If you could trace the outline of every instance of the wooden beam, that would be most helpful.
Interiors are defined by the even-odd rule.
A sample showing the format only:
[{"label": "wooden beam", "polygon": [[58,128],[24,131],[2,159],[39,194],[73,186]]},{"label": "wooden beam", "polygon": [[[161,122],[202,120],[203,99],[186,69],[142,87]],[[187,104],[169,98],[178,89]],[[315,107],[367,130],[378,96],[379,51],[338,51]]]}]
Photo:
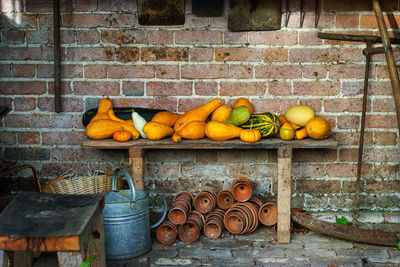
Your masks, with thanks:
[{"label": "wooden beam", "polygon": [[54,0],[53,3],[53,23],[54,45],[54,75],[55,103],[55,112],[59,113],[60,111],[61,113],[61,71],[60,67],[61,63],[60,50],[60,17],[59,0]]},{"label": "wooden beam", "polygon": [[291,218],[290,220],[291,200],[291,170],[292,152],[292,148],[288,147],[282,147],[278,149],[278,194],[277,198],[278,214],[278,227],[277,231],[278,243],[290,243],[290,226]]},{"label": "wooden beam", "polygon": [[130,148],[129,151],[129,158],[130,172],[135,186],[135,190],[144,190],[144,149]]},{"label": "wooden beam", "polygon": [[[363,42],[382,43],[382,41],[381,37],[377,36],[369,35],[362,35],[342,34],[321,32],[320,32],[319,32],[317,36],[322,39],[326,39],[333,40],[342,41]],[[398,38],[390,38],[390,41],[394,44],[400,44],[400,39]]]}]

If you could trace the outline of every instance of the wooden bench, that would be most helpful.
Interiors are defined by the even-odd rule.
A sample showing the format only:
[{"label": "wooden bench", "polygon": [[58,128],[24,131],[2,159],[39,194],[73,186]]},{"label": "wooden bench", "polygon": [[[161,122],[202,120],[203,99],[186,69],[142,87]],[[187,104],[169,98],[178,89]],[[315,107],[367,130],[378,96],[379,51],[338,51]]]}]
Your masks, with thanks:
[{"label": "wooden bench", "polygon": [[86,260],[94,256],[96,257],[90,266],[105,267],[105,259],[104,234],[103,226],[102,213],[104,206],[104,197],[99,195],[69,195],[49,194],[33,192],[20,192],[0,215],[0,267],[6,267],[12,254],[14,255],[14,266],[33,266],[33,253],[42,252],[57,252],[59,266],[79,266]]},{"label": "wooden bench", "polygon": [[324,140],[314,140],[310,139],[286,141],[277,138],[267,139],[262,139],[255,143],[248,143],[244,142],[239,139],[234,139],[226,141],[214,141],[209,139],[191,140],[184,140],[178,144],[172,142],[170,138],[157,141],[150,141],[146,139],[142,139],[121,143],[109,139],[103,140],[87,140],[83,143],[83,147],[103,149],[129,149],[129,161],[132,178],[134,180],[135,188],[141,190],[144,186],[144,155],[146,150],[151,149],[246,149],[277,149],[278,161],[278,192],[277,196],[278,214],[278,243],[290,243],[290,218],[291,196],[291,173],[292,149],[321,149],[319,148],[333,149],[337,147],[338,142],[332,137]]}]

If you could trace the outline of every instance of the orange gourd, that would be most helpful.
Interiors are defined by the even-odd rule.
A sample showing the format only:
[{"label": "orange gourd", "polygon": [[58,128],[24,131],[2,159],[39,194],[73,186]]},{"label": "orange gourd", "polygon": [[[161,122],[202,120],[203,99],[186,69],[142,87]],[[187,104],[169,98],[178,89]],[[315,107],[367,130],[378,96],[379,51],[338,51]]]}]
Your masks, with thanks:
[{"label": "orange gourd", "polygon": [[292,140],[295,136],[295,131],[291,123],[285,123],[280,127],[279,131],[279,135],[282,140],[286,140],[287,141]]},{"label": "orange gourd", "polygon": [[192,121],[188,123],[181,129],[175,133],[181,137],[181,138],[186,139],[194,140],[201,139],[205,137],[205,127],[206,123],[202,121]]},{"label": "orange gourd", "polygon": [[182,115],[178,114],[168,111],[161,111],[154,115],[151,121],[161,123],[170,127],[173,127],[176,122]]},{"label": "orange gourd", "polygon": [[132,126],[134,126],[133,121],[131,120],[123,120],[119,118],[115,115],[114,111],[111,107],[107,112],[109,119],[114,121],[123,123],[128,124]]},{"label": "orange gourd", "polygon": [[100,119],[109,119],[108,112],[109,109],[112,109],[113,106],[111,101],[108,97],[106,98],[102,98],[99,103],[97,111],[96,115],[90,120],[93,121]]},{"label": "orange gourd", "polygon": [[219,107],[222,105],[221,101],[219,98],[215,98],[202,106],[189,110],[183,114],[183,116],[179,119],[177,121],[174,126],[174,130],[177,132],[183,128],[186,124],[192,121],[206,121],[209,115]]},{"label": "orange gourd", "polygon": [[123,127],[121,127],[121,130],[114,133],[113,134],[113,139],[116,141],[120,142],[124,142],[129,141],[132,137],[132,136],[130,132],[123,129]]},{"label": "orange gourd", "polygon": [[206,124],[205,129],[205,133],[208,138],[212,140],[221,141],[227,140],[240,137],[240,133],[244,130],[241,128],[228,123],[217,121],[211,121]]},{"label": "orange gourd", "polygon": [[158,122],[147,122],[143,128],[143,130],[146,136],[149,140],[159,140],[169,136],[173,136],[174,130],[170,127]]},{"label": "orange gourd", "polygon": [[308,136],[307,132],[305,128],[302,128],[298,130],[295,133],[295,138],[299,140],[304,139],[307,137],[308,137]]},{"label": "orange gourd", "polygon": [[282,124],[289,122],[284,115],[280,115],[278,116],[280,123],[280,125],[284,125]]},{"label": "orange gourd", "polygon": [[181,142],[182,138],[175,132],[172,136],[172,140],[174,143],[178,143]]},{"label": "orange gourd", "polygon": [[249,142],[256,142],[260,140],[261,138],[261,133],[256,129],[243,129],[240,134],[240,138],[242,141]]},{"label": "orange gourd", "polygon": [[233,106],[235,108],[236,108],[240,106],[244,106],[248,108],[251,114],[254,114],[254,109],[252,105],[249,101],[248,99],[244,98],[238,98],[235,102]]},{"label": "orange gourd", "polygon": [[229,118],[233,110],[229,105],[223,105],[218,108],[212,113],[211,120],[216,121],[223,121]]},{"label": "orange gourd", "polygon": [[317,140],[328,138],[331,133],[331,129],[330,125],[324,118],[320,117],[314,117],[308,121],[305,127],[308,136],[313,139],[319,139]]},{"label": "orange gourd", "polygon": [[136,139],[139,138],[140,134],[134,127],[128,124],[122,123],[107,119],[97,119],[99,120],[92,121],[88,124],[85,130],[88,137],[92,139],[104,139],[111,138],[115,132],[119,131],[122,128],[130,133],[132,137],[132,139]]}]

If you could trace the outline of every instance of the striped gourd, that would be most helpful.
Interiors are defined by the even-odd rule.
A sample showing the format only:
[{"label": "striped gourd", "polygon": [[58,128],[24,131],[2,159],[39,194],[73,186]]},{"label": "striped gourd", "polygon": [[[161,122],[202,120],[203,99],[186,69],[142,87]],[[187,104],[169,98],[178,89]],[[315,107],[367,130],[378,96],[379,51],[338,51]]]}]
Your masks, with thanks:
[{"label": "striped gourd", "polygon": [[253,114],[252,113],[249,120],[244,124],[239,127],[246,129],[250,129],[250,128],[259,130],[263,138],[269,137],[273,137],[278,131],[280,126],[280,123],[278,117],[274,115],[275,114],[268,112],[263,113]]}]

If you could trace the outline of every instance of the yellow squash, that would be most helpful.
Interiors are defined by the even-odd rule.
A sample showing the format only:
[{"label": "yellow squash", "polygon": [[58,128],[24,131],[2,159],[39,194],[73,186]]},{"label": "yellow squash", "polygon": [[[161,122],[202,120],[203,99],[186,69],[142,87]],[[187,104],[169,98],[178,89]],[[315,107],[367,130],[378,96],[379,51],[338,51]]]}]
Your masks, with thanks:
[{"label": "yellow squash", "polygon": [[132,135],[132,139],[135,139],[139,138],[140,134],[133,126],[125,123],[117,122],[112,120],[106,119],[97,119],[99,120],[92,121],[88,124],[85,130],[86,130],[86,134],[89,138],[94,139],[104,139],[111,138],[115,132],[120,131],[122,127],[122,129],[128,131]]},{"label": "yellow squash", "polygon": [[240,135],[243,129],[241,128],[228,123],[217,121],[211,121],[206,124],[205,129],[205,133],[208,138],[212,140],[221,141],[227,140],[240,137]]},{"label": "yellow squash", "polygon": [[149,140],[159,140],[173,135],[174,131],[172,128],[161,123],[157,122],[151,122],[153,121],[146,123],[144,127],[143,126],[143,130],[146,136]]}]

